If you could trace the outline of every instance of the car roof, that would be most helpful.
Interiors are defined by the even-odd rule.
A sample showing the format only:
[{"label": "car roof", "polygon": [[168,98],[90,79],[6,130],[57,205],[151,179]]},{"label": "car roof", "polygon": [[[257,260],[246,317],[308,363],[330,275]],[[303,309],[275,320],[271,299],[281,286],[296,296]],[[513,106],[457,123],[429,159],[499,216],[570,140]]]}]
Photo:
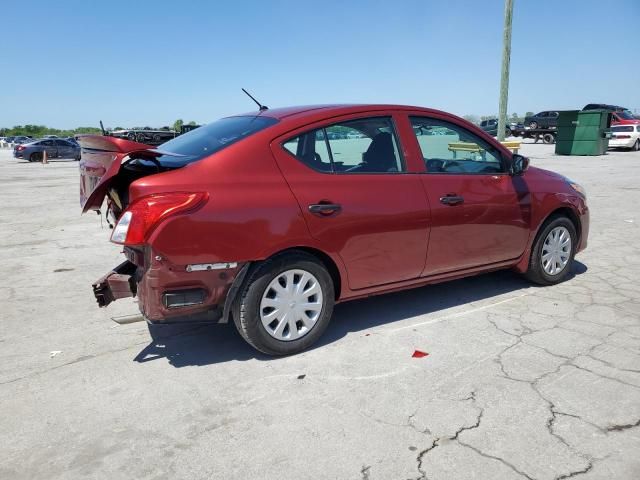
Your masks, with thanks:
[{"label": "car roof", "polygon": [[416,106],[389,104],[328,104],[324,105],[315,105],[295,106],[270,109],[259,111],[248,112],[236,115],[232,115],[232,117],[245,116],[264,116],[274,118],[281,121],[290,120],[297,123],[306,121],[311,122],[335,116],[380,111],[397,110],[416,111],[420,111],[426,114],[437,114],[447,116],[452,116],[452,114],[439,110]]},{"label": "car roof", "polygon": [[588,104],[582,109],[584,110],[588,108],[589,110],[594,109],[601,109],[617,111],[628,110],[624,107],[616,105],[606,104],[592,103],[594,104]]}]

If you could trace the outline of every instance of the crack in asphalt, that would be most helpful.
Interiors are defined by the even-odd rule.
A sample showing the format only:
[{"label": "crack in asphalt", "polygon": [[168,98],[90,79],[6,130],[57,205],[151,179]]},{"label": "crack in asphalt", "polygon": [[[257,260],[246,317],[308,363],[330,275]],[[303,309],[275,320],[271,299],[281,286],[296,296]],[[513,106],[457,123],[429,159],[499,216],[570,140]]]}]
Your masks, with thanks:
[{"label": "crack in asphalt", "polygon": [[[512,381],[528,384],[542,401],[546,403],[550,415],[547,419],[546,428],[550,435],[554,437],[564,445],[573,453],[587,463],[582,469],[559,475],[555,477],[555,480],[560,480],[589,472],[593,468],[595,460],[576,448],[562,436],[556,432],[554,427],[557,420],[557,415],[565,415],[584,421],[581,417],[563,412],[559,411],[554,402],[545,396],[540,390],[538,385],[545,378],[558,373],[564,367],[572,367],[581,370],[587,371],[597,376],[605,378],[609,376],[601,375],[586,368],[578,366],[573,363],[576,357],[585,354],[578,354],[574,357],[554,354],[542,347],[537,347],[555,357],[562,358],[564,361],[555,368],[536,377],[532,380],[528,380],[514,377],[507,372],[504,363],[503,355],[509,350],[520,344],[525,344],[529,346],[536,347],[524,341],[522,337],[530,334],[531,330],[517,334],[509,332],[499,327],[493,320],[488,321],[498,330],[517,339],[514,342],[499,353],[496,358],[502,373],[505,378]],[[587,355],[591,353],[595,348],[606,343],[606,340],[615,332],[611,332],[606,338],[599,343],[588,348]],[[513,465],[509,465],[513,469],[522,475],[527,475],[516,469]],[[612,377],[611,380],[619,380]],[[622,383],[627,384],[627,382],[619,381]],[[597,427],[601,432],[602,428]]]},{"label": "crack in asphalt", "polygon": [[640,419],[634,423],[621,425],[613,425],[607,428],[606,431],[609,432],[613,432],[622,431],[634,428],[640,426]]},{"label": "crack in asphalt", "polygon": [[79,357],[71,361],[42,370],[33,372],[32,372],[23,376],[1,382],[0,385],[4,385],[35,377],[72,365],[85,361],[108,355],[125,351],[149,343],[148,341],[136,343],[123,348],[110,350],[96,354],[92,354]]},{"label": "crack in asphalt", "polygon": [[458,443],[462,446],[469,449],[486,458],[496,460],[509,468],[516,473],[525,478],[529,480],[535,480],[535,478],[520,470],[516,466],[504,459],[500,457],[492,455],[482,451],[474,446],[458,440]]},{"label": "crack in asphalt", "polygon": [[555,480],[561,480],[574,477],[578,475],[585,474],[589,472],[594,466],[594,465],[591,461],[584,469],[580,470],[573,471],[567,474],[565,474],[555,477]]},{"label": "crack in asphalt", "polygon": [[427,454],[439,446],[440,446],[442,441],[455,441],[460,445],[473,451],[486,458],[492,459],[500,462],[521,476],[529,480],[536,480],[503,458],[486,453],[474,446],[462,441],[459,437],[463,432],[479,428],[484,414],[484,408],[476,405],[476,392],[474,389],[467,398],[462,399],[462,401],[471,401],[478,410],[478,414],[474,423],[470,425],[464,425],[457,429],[455,433],[450,436],[438,437],[432,441],[431,445],[419,452],[416,459],[417,465],[417,470],[421,475],[414,480],[428,480],[426,472],[423,467]]}]

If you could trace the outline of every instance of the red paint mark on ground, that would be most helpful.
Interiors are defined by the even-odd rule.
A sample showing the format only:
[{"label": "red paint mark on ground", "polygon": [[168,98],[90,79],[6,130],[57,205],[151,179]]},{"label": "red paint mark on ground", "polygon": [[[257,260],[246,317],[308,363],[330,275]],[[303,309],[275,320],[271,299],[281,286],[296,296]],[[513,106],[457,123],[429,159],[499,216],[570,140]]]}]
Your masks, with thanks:
[{"label": "red paint mark on ground", "polygon": [[413,353],[412,357],[415,358],[421,358],[425,357],[429,355],[429,353],[423,351],[417,350],[416,349]]}]

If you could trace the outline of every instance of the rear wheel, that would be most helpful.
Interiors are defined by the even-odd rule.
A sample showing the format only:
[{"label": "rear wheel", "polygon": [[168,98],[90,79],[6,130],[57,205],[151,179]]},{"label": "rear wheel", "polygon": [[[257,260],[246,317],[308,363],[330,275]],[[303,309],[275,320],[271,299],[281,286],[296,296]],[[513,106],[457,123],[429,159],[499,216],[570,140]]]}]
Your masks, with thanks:
[{"label": "rear wheel", "polygon": [[532,129],[537,129],[538,127],[538,123],[534,121],[533,121],[529,123],[529,127]]},{"label": "rear wheel", "polygon": [[276,256],[260,264],[249,276],[239,295],[239,299],[234,307],[234,322],[239,332],[246,341],[259,351],[269,355],[285,355],[297,353],[307,348],[318,340],[328,325],[332,315],[334,303],[334,286],[331,277],[324,266],[314,256],[301,252],[292,252]]},{"label": "rear wheel", "polygon": [[640,139],[637,139],[635,143],[631,149],[631,150],[636,151],[640,151]]},{"label": "rear wheel", "polygon": [[555,138],[552,134],[548,133],[547,133],[543,135],[543,143],[548,144],[553,144],[555,139]]},{"label": "rear wheel", "polygon": [[575,250],[577,246],[577,234],[574,224],[566,216],[556,216],[549,219],[542,227],[534,243],[530,259],[528,270],[525,275],[532,282],[543,285],[551,285],[563,281],[569,273],[571,264],[575,255]]},{"label": "rear wheel", "polygon": [[43,156],[41,152],[35,152],[30,155],[29,160],[31,162],[41,162],[43,157]]}]

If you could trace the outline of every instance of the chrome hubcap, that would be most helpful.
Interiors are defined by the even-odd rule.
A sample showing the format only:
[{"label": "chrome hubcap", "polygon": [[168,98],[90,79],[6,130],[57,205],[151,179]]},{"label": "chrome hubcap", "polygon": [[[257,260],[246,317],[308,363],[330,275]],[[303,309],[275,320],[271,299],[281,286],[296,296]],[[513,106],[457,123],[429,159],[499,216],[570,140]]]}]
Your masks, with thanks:
[{"label": "chrome hubcap", "polygon": [[277,340],[286,341],[296,340],[306,335],[313,327],[319,318],[322,310],[323,302],[323,293],[320,285],[315,276],[304,270],[293,269],[280,273],[272,280],[265,290],[260,305],[260,319],[267,332]]},{"label": "chrome hubcap", "polygon": [[564,226],[560,226],[553,229],[547,236],[543,244],[541,260],[544,271],[550,275],[556,275],[562,272],[565,268],[569,261],[571,253],[571,237],[568,230]]}]

